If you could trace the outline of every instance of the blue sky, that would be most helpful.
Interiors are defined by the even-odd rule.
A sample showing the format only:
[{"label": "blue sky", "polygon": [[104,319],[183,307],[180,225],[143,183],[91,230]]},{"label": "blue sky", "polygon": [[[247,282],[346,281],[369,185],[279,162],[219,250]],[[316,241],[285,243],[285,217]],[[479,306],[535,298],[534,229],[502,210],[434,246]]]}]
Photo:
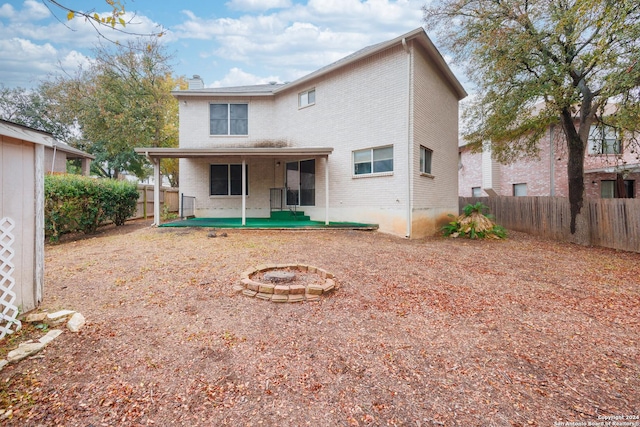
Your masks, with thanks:
[{"label": "blue sky", "polygon": [[[423,25],[421,9],[426,0],[154,0],[125,0],[126,10],[137,13],[126,29],[142,33],[154,32],[161,26],[168,32],[161,40],[166,44],[168,52],[174,54],[173,64],[176,75],[188,76],[199,73],[207,87],[214,87],[291,81],[345,56],[363,47],[395,37]],[[81,19],[66,22],[66,13],[44,0],[0,0],[0,82],[8,87],[33,87],[50,73],[70,72],[91,61],[91,48],[99,42],[95,31]],[[105,12],[109,9],[103,0],[58,0],[75,9]],[[124,42],[127,36],[109,35]],[[462,74],[453,69],[460,80]]]}]

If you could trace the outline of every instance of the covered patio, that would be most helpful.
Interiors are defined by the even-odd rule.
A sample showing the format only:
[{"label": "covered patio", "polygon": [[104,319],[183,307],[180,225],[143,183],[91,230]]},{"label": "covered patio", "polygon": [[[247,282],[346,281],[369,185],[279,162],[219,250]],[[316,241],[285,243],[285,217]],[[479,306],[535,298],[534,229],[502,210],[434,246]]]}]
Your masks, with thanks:
[{"label": "covered patio", "polygon": [[[175,227],[263,228],[377,228],[377,225],[353,223],[329,222],[329,156],[333,151],[332,147],[253,147],[249,148],[214,148],[200,149],[178,148],[136,148],[136,152],[147,157],[154,167],[154,225],[161,226],[160,181],[161,183],[160,160],[166,158],[193,159],[200,162],[214,164],[222,159],[236,163],[239,172],[241,164],[241,188],[248,189],[248,164],[252,161],[267,161],[279,165],[309,159],[317,159],[318,166],[323,177],[324,184],[322,188],[324,203],[314,207],[316,221],[297,211],[296,203],[302,209],[302,194],[292,206],[288,206],[291,202],[281,203],[280,211],[273,211],[273,204],[261,207],[272,212],[267,218],[263,209],[258,215],[254,206],[252,218],[247,216],[247,191],[237,192],[236,198],[238,205],[235,213],[215,215],[195,215],[200,217],[166,223],[162,226]],[[252,180],[254,184],[271,178],[254,174]],[[212,196],[201,195],[203,203],[211,203]],[[205,181],[201,185],[209,185]],[[320,220],[317,220],[320,212]]]}]

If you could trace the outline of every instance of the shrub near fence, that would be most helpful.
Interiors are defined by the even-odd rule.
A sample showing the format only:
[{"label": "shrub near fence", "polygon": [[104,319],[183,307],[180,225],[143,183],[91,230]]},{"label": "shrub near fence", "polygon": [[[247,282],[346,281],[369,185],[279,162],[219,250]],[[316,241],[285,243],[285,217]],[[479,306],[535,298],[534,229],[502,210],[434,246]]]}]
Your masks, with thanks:
[{"label": "shrub near fence", "polygon": [[119,181],[104,179],[94,179],[77,175],[46,175],[45,180],[45,235],[52,241],[57,241],[63,234],[75,232],[92,233],[103,223],[111,221],[117,225],[122,225],[134,213],[138,197],[136,185],[125,181]]},{"label": "shrub near fence", "polygon": [[[556,197],[516,197],[501,196],[497,197],[459,197],[460,212],[465,205],[481,202],[488,206],[490,211],[495,217],[497,223],[508,229],[519,231],[554,239],[566,241],[570,240],[570,207],[568,199]],[[636,252],[640,252],[640,199],[585,199],[583,211],[587,215],[591,245]]]}]

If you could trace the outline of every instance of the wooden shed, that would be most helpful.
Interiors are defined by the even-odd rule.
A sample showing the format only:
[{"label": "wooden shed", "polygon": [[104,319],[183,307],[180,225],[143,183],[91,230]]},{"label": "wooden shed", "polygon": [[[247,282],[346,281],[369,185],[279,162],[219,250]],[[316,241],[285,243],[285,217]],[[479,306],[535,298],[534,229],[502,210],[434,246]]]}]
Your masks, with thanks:
[{"label": "wooden shed", "polygon": [[16,319],[19,313],[27,312],[38,306],[42,300],[44,267],[44,171],[45,147],[53,147],[54,139],[51,134],[0,119],[0,307],[1,311],[0,326],[0,339],[6,334],[15,331],[20,324]]}]

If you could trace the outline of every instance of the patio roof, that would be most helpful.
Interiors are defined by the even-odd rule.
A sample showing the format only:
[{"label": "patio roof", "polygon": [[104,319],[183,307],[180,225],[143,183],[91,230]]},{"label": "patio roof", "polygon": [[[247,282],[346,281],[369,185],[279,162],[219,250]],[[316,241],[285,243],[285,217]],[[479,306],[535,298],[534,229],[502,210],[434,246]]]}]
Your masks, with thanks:
[{"label": "patio roof", "polygon": [[210,157],[214,156],[219,157],[287,157],[313,156],[328,157],[333,151],[333,147],[289,147],[275,148],[271,147],[265,148],[208,148],[204,149],[188,148],[164,148],[144,147],[135,149],[136,153],[144,155],[150,158],[187,158]]}]

